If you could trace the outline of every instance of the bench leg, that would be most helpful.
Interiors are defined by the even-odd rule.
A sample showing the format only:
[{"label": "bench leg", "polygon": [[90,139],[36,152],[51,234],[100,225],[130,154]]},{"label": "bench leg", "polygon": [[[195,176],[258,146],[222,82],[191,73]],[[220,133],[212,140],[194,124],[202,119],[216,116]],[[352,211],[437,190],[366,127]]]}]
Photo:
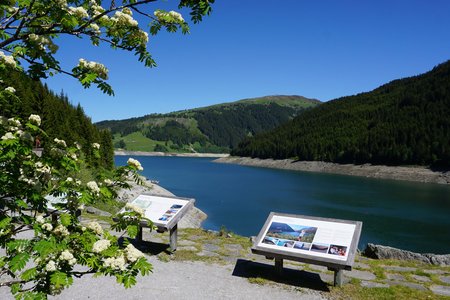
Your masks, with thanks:
[{"label": "bench leg", "polygon": [[276,257],[275,260],[275,269],[276,273],[280,275],[281,273],[282,275],[283,269],[283,259],[281,258]]},{"label": "bench leg", "polygon": [[334,286],[336,286],[341,287],[343,283],[343,270],[341,269],[335,269],[334,272]]},{"label": "bench leg", "polygon": [[143,239],[143,230],[142,226],[139,225],[138,228],[138,232],[136,238],[137,243],[140,244],[142,243]]},{"label": "bench leg", "polygon": [[170,231],[170,247],[172,251],[175,251],[177,247],[177,223]]}]

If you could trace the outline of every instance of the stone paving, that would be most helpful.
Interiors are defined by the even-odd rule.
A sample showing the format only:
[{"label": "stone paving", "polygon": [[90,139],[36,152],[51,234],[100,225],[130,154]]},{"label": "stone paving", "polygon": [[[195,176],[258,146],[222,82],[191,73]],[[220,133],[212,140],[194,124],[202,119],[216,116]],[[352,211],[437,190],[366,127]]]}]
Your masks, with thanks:
[{"label": "stone paving", "polygon": [[[401,285],[411,289],[429,291],[437,295],[444,296],[450,296],[450,267],[444,267],[440,268],[432,265],[416,264],[420,267],[404,266],[404,262],[400,261],[390,261],[389,265],[378,265],[378,269],[382,269],[382,274],[373,270],[371,266],[374,260],[361,256],[357,256],[352,271],[344,271],[344,283],[353,282],[354,284],[356,280],[361,287],[368,288],[388,288],[391,286]],[[259,255],[255,255],[250,252],[250,241],[247,248],[238,243],[231,243],[226,241],[227,239],[223,237],[212,238],[205,241],[201,235],[192,235],[180,234],[179,239],[179,245],[177,250],[173,255],[176,260],[177,252],[191,251],[201,259],[211,258],[216,262],[221,262],[226,265],[238,265],[244,262],[253,263],[256,267],[264,266],[267,268],[273,268],[274,261]],[[322,266],[307,264],[284,260],[284,271],[291,273],[296,271],[300,275],[306,272],[311,276],[316,276],[317,280],[329,286],[333,284],[334,279],[333,272]],[[153,237],[148,234],[147,238],[152,239]],[[165,237],[166,244],[169,237]],[[162,240],[159,236],[158,240]]]}]

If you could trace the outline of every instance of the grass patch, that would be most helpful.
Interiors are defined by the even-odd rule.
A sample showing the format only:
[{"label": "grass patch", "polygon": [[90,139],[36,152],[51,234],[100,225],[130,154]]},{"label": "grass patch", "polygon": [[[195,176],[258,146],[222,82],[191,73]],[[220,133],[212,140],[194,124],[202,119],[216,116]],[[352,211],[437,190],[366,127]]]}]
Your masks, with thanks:
[{"label": "grass patch", "polygon": [[262,285],[270,284],[271,282],[266,279],[259,277],[249,277],[248,280],[248,282],[253,284]]},{"label": "grass patch", "polygon": [[341,287],[331,287],[331,290],[330,294],[332,299],[355,299],[360,300],[383,299],[408,300],[413,299],[448,299],[448,297],[440,296],[434,294],[430,291],[421,291],[402,286],[392,286],[388,288],[368,288],[362,287],[358,284],[347,284]]}]

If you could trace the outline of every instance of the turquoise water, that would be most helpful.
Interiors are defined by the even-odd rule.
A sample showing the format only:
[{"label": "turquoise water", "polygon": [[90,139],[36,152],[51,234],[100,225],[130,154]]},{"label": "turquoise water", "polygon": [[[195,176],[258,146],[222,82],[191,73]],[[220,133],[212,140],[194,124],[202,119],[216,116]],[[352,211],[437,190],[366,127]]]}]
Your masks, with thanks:
[{"label": "turquoise water", "polygon": [[[363,227],[359,248],[362,249],[368,242],[392,246],[418,252],[450,253],[450,186],[434,184],[426,184],[337,175],[279,170],[215,163],[209,158],[155,157],[136,157],[144,167],[143,176],[160,181],[160,185],[181,197],[192,197],[196,199],[196,206],[208,214],[208,219],[203,223],[204,228],[218,230],[223,225],[228,229],[239,234],[249,236],[258,234],[270,211],[278,212],[363,221]],[[129,157],[116,155],[116,165],[124,165]]]}]

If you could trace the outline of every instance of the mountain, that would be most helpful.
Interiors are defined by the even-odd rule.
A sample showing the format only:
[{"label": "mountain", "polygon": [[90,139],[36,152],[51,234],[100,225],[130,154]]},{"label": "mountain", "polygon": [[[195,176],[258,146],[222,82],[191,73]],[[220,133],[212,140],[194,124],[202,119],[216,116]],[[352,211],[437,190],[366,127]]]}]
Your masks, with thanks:
[{"label": "mountain", "polygon": [[[101,131],[93,125],[90,118],[86,116],[81,106],[73,106],[69,101],[68,97],[63,93],[57,95],[46,86],[39,81],[32,80],[24,74],[20,72],[0,70],[0,90],[12,85],[16,90],[15,94],[19,97],[0,94],[0,115],[8,118],[15,117],[25,120],[32,114],[40,115],[42,121],[41,128],[49,135],[40,137],[41,141],[45,147],[46,142],[51,142],[55,138],[64,139],[68,145],[72,145],[76,141],[81,145],[85,160],[90,166],[99,167],[112,168],[114,163],[113,158],[113,150],[112,137],[108,131]],[[92,143],[97,143],[101,144],[100,151],[100,157],[96,157],[92,150]]]},{"label": "mountain", "polygon": [[450,160],[450,60],[421,75],[392,81],[370,92],[341,98],[327,102],[305,112],[300,116],[275,129],[244,140],[239,146],[232,151],[232,155],[275,159],[294,158],[300,160],[317,160],[342,163],[364,163],[398,165],[412,164],[442,166],[449,166]]},{"label": "mountain", "polygon": [[130,119],[111,121],[103,121],[96,124],[100,129],[109,129],[114,138],[116,148],[123,148],[127,150],[142,151],[185,152],[228,152],[246,137],[274,128],[298,115],[305,110],[318,105],[320,101],[299,96],[269,96],[265,97],[246,99],[234,102],[175,112],[167,114],[156,114]]}]

